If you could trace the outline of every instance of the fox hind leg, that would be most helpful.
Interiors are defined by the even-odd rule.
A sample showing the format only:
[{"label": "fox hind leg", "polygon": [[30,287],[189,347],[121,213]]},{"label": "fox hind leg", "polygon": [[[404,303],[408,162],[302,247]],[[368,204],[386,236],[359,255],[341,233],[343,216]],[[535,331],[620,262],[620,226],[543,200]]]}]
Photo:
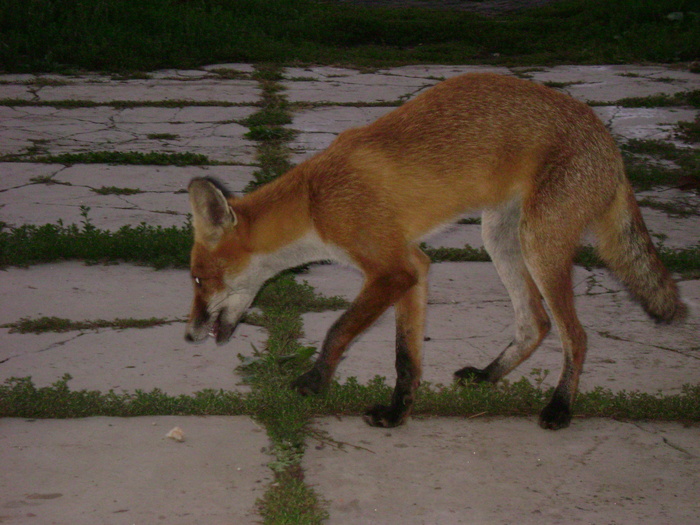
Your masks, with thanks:
[{"label": "fox hind leg", "polygon": [[482,216],[482,235],[485,247],[490,255],[498,273],[508,292],[514,308],[516,325],[514,339],[493,362],[483,369],[472,367],[465,367],[455,372],[455,377],[459,380],[495,383],[529,357],[537,348],[550,329],[551,324],[542,303],[542,297],[527,267],[522,253],[519,236],[521,209],[521,201],[516,199],[496,209],[485,210]]},{"label": "fox hind leg", "polygon": [[[521,230],[521,235],[524,257],[535,283],[542,294],[548,306],[559,333],[563,352],[563,363],[561,375],[550,402],[541,412],[539,422],[542,428],[555,430],[569,426],[572,415],[572,406],[575,399],[587,349],[587,337],[575,311],[572,275],[572,265],[580,234],[580,228],[575,224],[567,225],[566,231],[549,231],[534,220]],[[564,224],[559,220],[550,216],[546,224]]]}]

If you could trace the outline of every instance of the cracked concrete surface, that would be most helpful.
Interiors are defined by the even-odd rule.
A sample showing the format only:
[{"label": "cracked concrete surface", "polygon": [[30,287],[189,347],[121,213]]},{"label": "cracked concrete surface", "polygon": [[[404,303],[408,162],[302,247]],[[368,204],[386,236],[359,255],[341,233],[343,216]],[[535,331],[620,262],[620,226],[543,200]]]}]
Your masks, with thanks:
[{"label": "cracked concrete surface", "polygon": [[119,109],[104,106],[85,108],[29,107],[0,107],[0,134],[3,138],[0,155],[19,155],[28,150],[40,155],[56,155],[64,153],[80,153],[98,151],[182,153],[196,151],[214,161],[238,164],[248,164],[253,161],[254,143],[243,138],[247,128],[236,123],[256,111],[251,107],[159,108],[155,107]]},{"label": "cracked concrete surface", "polygon": [[[554,434],[541,431],[532,419],[419,418],[394,431],[372,430],[356,418],[323,418],[315,423],[318,441],[311,440],[303,462],[308,482],[329,502],[330,523],[694,523],[698,515],[698,427],[659,423],[575,420],[571,428]],[[26,102],[0,108],[0,222],[12,225],[81,222],[81,206],[90,206],[90,221],[99,228],[116,229],[124,225],[183,226],[189,212],[185,190],[191,176],[214,175],[238,193],[253,179],[255,144],[244,138],[243,119],[257,110],[262,94],[248,64],[218,64],[199,69],[155,71],[143,79],[114,79],[101,75],[0,75],[0,98]],[[168,417],[123,419],[95,418],[62,421],[0,420],[4,470],[0,478],[0,520],[4,523],[50,522],[65,523],[255,523],[254,502],[270,479],[265,432],[247,418]],[[243,324],[227,347],[185,345],[181,336],[191,294],[186,270],[154,270],[129,265],[91,266],[69,262],[3,270],[0,282],[0,324],[44,316],[81,320],[159,317],[172,323],[147,329],[104,329],[62,333],[18,334],[0,328],[0,378],[32,376],[37,386],[47,386],[70,372],[72,388],[125,391],[161,389],[172,394],[188,394],[207,388],[246,391],[234,369],[239,358],[264,345],[265,332]],[[698,89],[700,76],[666,66],[559,66],[551,68],[513,68],[426,65],[400,67],[369,72],[335,67],[285,68],[284,93],[296,106],[290,128],[299,131],[292,143],[295,163],[324,148],[344,129],[368,123],[443,78],[471,71],[493,71],[550,83],[580,99],[604,103],[594,109],[621,142],[636,137],[679,142],[672,129],[679,121],[693,121],[699,111],[686,107],[625,109],[614,104],[623,98]],[[575,269],[577,305],[589,335],[590,350],[581,387],[673,393],[700,379],[700,280],[679,283],[692,314],[686,326],[670,329],[652,324],[604,270]],[[427,382],[448,384],[459,366],[487,364],[511,339],[512,306],[490,263],[441,263],[432,268],[424,369]],[[358,340],[339,367],[339,377],[367,381],[379,373],[393,382],[393,313],[388,313]],[[92,151],[195,153],[229,165],[183,167],[92,164],[44,164],[31,162],[31,156]],[[700,228],[698,213],[680,217],[646,206],[642,211],[653,234],[673,249],[697,245]],[[331,265],[315,267],[298,277],[325,294],[352,298],[361,284],[354,270]],[[535,355],[509,378],[542,378],[546,387],[556,382],[562,354],[554,331]],[[432,247],[481,246],[479,224],[456,224],[426,239]],[[692,210],[699,206],[696,192],[656,188],[637,197]],[[318,345],[337,311],[304,315],[305,343]],[[185,429],[186,443],[176,443],[163,437],[175,424]],[[94,191],[105,186],[138,190],[134,195],[100,195]],[[175,100],[179,107],[163,107],[162,102]]]},{"label": "cracked concrete surface", "polygon": [[339,421],[326,417],[316,424],[334,440],[345,444],[337,448],[326,442],[313,442],[303,459],[308,481],[323,487],[330,504],[331,524],[377,523],[428,524],[559,524],[694,523],[700,510],[696,495],[700,480],[698,476],[700,441],[688,434],[682,450],[667,443],[664,434],[674,432],[676,425],[624,423],[595,419],[571,428],[564,442],[556,434],[530,432],[535,421],[523,419],[480,418],[448,424],[438,418],[412,420],[407,426],[369,435],[353,417]]}]

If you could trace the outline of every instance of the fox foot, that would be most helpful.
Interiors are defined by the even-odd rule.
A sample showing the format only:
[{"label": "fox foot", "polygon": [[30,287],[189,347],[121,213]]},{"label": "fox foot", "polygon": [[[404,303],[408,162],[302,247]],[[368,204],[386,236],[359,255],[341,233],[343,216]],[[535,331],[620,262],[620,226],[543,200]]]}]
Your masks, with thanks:
[{"label": "fox foot", "polygon": [[485,382],[489,382],[489,374],[483,369],[472,367],[465,367],[456,371],[454,374],[456,380],[461,383],[470,382],[478,383]]},{"label": "fox foot", "polygon": [[572,418],[572,413],[570,404],[566,401],[555,397],[550,402],[541,412],[539,418],[539,424],[541,428],[551,430],[556,430],[568,427]]},{"label": "fox foot", "polygon": [[363,417],[364,421],[371,426],[376,427],[390,428],[399,426],[404,422],[410,413],[410,409],[404,406],[400,407],[377,404],[366,411]]},{"label": "fox foot", "polygon": [[324,379],[323,374],[315,367],[300,376],[292,382],[292,388],[304,396],[319,394],[325,387],[327,383]]}]

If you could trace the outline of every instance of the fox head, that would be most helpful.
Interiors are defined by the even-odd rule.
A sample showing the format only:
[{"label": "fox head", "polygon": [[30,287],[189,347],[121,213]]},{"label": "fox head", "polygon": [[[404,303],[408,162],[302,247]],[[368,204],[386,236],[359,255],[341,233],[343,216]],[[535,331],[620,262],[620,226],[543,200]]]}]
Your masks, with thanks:
[{"label": "fox head", "polygon": [[216,180],[209,178],[195,178],[190,182],[188,190],[193,215],[194,243],[191,253],[191,277],[194,289],[194,298],[184,338],[189,342],[201,342],[209,335],[214,335],[217,344],[224,344],[230,339],[241,316],[250,305],[266,278],[255,267],[255,258],[250,249],[247,240],[248,223],[241,213],[236,213],[231,204],[233,200],[227,190]]}]

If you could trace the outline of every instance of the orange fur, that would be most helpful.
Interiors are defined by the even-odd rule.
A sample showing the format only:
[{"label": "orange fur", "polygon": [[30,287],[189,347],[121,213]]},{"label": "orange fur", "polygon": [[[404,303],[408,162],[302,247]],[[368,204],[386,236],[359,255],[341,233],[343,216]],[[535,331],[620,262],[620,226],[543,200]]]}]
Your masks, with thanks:
[{"label": "orange fur", "polygon": [[543,411],[540,422],[544,428],[560,428],[568,424],[586,349],[586,337],[574,310],[570,267],[583,230],[593,227],[601,239],[600,252],[651,314],[668,322],[683,310],[675,285],[656,255],[624,174],[621,156],[608,131],[588,106],[553,90],[515,78],[488,74],[473,74],[446,80],[368,126],[345,131],[324,151],[263,188],[241,198],[232,198],[216,181],[195,178],[189,186],[194,215],[195,243],[192,253],[192,275],[195,280],[195,297],[186,338],[201,341],[211,329],[221,344],[230,337],[238,319],[266,279],[285,268],[321,259],[336,259],[356,265],[365,273],[365,284],[357,299],[329,331],[314,368],[294,382],[301,393],[316,393],[327,385],[346,347],[388,307],[397,304],[397,383],[391,405],[374,407],[365,417],[371,425],[398,425],[408,416],[420,375],[421,349],[427,289],[428,260],[417,247],[420,238],[468,210],[484,209],[484,242],[512,299],[517,319],[514,342],[485,369],[466,368],[456,372],[459,377],[496,382],[534,351],[551,326],[542,302],[546,301],[561,335],[565,358],[561,378],[551,403]]}]

